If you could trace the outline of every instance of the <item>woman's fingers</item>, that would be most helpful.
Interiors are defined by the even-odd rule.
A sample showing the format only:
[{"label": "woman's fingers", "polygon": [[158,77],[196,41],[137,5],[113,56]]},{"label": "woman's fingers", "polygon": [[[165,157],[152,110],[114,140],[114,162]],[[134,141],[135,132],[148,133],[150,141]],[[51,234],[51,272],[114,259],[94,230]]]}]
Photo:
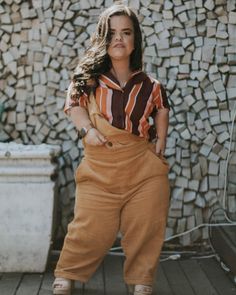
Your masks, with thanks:
[{"label": "woman's fingers", "polygon": [[166,143],[165,140],[162,140],[158,139],[156,143],[156,154],[160,155],[164,155]]},{"label": "woman's fingers", "polygon": [[99,132],[98,137],[99,141],[103,144],[107,142],[107,139],[100,133]]},{"label": "woman's fingers", "polygon": [[85,137],[85,142],[88,144],[97,146],[95,145],[101,145],[105,144],[107,140],[106,139],[97,129],[93,128],[89,130]]}]

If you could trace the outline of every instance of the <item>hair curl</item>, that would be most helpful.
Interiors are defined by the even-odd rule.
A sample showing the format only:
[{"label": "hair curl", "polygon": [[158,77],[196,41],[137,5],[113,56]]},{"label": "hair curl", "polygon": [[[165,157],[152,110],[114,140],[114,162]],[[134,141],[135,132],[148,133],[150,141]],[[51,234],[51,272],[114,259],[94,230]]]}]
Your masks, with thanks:
[{"label": "hair curl", "polygon": [[77,98],[82,94],[87,87],[97,88],[96,87],[98,84],[98,77],[102,74],[110,70],[111,66],[110,56],[107,53],[107,49],[109,45],[111,37],[110,34],[110,18],[115,15],[123,15],[128,16],[131,20],[133,24],[134,30],[134,49],[131,54],[130,61],[130,67],[132,71],[141,70],[143,66],[142,55],[142,35],[138,19],[136,15],[129,7],[122,4],[115,4],[103,11],[99,18],[98,23],[95,34],[91,38],[91,44],[79,62],[76,68],[72,79],[73,85],[73,89],[71,95],[72,99]]}]

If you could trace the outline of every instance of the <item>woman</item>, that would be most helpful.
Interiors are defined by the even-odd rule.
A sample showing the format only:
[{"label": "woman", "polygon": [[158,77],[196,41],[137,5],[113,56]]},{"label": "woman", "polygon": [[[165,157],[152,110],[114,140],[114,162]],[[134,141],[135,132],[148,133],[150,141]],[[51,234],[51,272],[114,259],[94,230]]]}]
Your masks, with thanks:
[{"label": "woman", "polygon": [[[152,293],[152,285],[158,260],[163,242],[169,202],[168,165],[163,156],[165,149],[168,124],[168,118],[169,106],[163,89],[159,82],[145,74],[142,70],[142,45],[141,33],[137,17],[131,9],[121,4],[116,4],[104,11],[100,17],[95,35],[90,47],[76,69],[74,77],[69,89],[65,107],[65,112],[70,115],[83,140],[85,151],[85,155],[75,174],[76,184],[76,200],[73,220],[69,225],[63,248],[55,272],[56,278],[53,285],[53,294],[71,294],[72,281],[77,280],[85,283],[95,271],[114,242],[119,230],[122,235],[121,243],[126,257],[124,268],[124,281],[129,285],[131,293],[137,295]],[[152,138],[149,120],[150,115],[155,117],[156,133],[157,139],[155,144],[149,142]]]}]

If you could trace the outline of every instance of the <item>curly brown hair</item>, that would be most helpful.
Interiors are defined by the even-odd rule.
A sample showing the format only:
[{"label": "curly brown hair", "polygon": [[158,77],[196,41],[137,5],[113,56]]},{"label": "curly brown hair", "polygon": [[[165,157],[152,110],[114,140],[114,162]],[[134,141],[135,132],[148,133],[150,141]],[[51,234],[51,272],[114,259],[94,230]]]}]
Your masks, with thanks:
[{"label": "curly brown hair", "polygon": [[134,49],[131,55],[130,60],[130,67],[132,71],[140,70],[143,68],[142,51],[142,35],[138,19],[136,15],[133,10],[127,6],[122,4],[115,4],[103,11],[99,18],[98,23],[95,34],[91,38],[91,44],[79,62],[74,72],[72,81],[74,82],[73,93],[72,98],[77,97],[83,93],[85,88],[89,86],[96,87],[98,78],[100,75],[110,70],[111,66],[110,56],[107,53],[107,49],[109,45],[111,37],[110,36],[110,18],[115,15],[123,15],[128,16],[131,20],[133,24],[134,30]]}]

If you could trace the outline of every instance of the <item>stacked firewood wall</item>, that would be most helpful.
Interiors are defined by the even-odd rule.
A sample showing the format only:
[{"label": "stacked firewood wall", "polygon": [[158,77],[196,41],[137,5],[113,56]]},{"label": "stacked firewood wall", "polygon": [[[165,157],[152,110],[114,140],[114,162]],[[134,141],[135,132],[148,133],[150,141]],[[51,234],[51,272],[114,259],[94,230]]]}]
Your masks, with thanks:
[{"label": "stacked firewood wall", "polygon": [[[236,0],[197,0],[193,1],[175,0],[131,0],[125,2],[136,10],[142,25],[144,40],[144,61],[146,71],[161,81],[166,88],[171,106],[169,134],[166,153],[171,169],[169,175],[172,189],[167,231],[167,236],[185,231],[207,221],[211,212],[222,203],[226,162],[230,139],[230,129],[236,97]],[[109,7],[115,1],[105,0],[34,0],[30,1],[14,0],[0,0],[0,142],[13,141],[26,144],[56,144],[62,146],[62,154],[59,159],[60,170],[59,174],[60,210],[58,237],[62,237],[66,231],[67,225],[73,214],[74,192],[74,171],[83,156],[83,149],[74,127],[63,111],[66,92],[73,70],[88,44],[96,25],[98,16],[104,7]],[[200,228],[180,238],[179,242],[185,246],[208,237],[208,232],[206,228]],[[228,200],[231,212],[236,210],[236,194],[231,194]],[[236,177],[230,177],[230,189],[236,189]],[[235,174],[235,165],[230,171]]]}]

